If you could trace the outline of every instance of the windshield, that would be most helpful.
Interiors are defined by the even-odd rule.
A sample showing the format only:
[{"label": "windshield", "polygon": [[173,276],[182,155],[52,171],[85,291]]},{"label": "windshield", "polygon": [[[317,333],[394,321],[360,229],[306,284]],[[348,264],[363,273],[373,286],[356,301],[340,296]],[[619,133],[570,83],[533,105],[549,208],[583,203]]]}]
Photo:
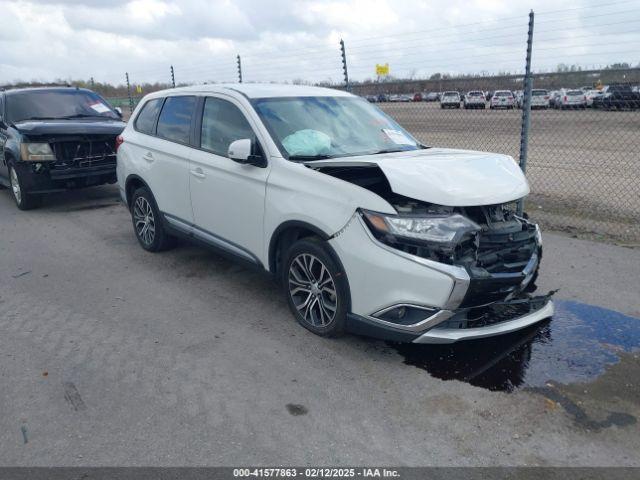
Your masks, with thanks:
[{"label": "windshield", "polygon": [[566,95],[575,96],[583,95],[583,92],[578,90],[570,90],[572,91],[567,91]]},{"label": "windshield", "polygon": [[347,97],[294,97],[292,98],[277,98],[257,99],[253,103],[255,109],[283,153],[292,160],[318,159],[392,152],[424,148],[401,127],[383,112],[361,98]]},{"label": "windshield", "polygon": [[68,89],[70,90],[40,91],[29,91],[12,93],[6,96],[6,108],[8,122],[15,123],[31,119],[36,120],[94,117],[119,120],[119,116],[109,107],[101,97],[92,92],[82,90]]},{"label": "windshield", "polygon": [[512,95],[510,91],[497,91],[494,96],[499,97],[508,96],[512,96]]},{"label": "windshield", "polygon": [[544,96],[548,94],[549,93],[545,90],[532,90],[532,96]]}]

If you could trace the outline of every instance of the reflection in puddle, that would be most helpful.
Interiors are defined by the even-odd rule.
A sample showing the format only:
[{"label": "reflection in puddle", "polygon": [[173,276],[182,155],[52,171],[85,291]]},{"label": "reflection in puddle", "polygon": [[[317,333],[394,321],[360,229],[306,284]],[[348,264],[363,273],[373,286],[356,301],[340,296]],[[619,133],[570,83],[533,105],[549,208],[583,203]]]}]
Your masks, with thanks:
[{"label": "reflection in puddle", "polygon": [[555,301],[556,310],[553,319],[509,335],[448,345],[391,344],[405,359],[405,363],[425,369],[433,376],[446,380],[455,379],[492,390],[511,391],[520,387],[542,387],[549,381],[566,384],[589,381],[603,373],[606,366],[618,362],[620,353],[640,349],[640,319],[627,316],[611,310],[571,301]]}]

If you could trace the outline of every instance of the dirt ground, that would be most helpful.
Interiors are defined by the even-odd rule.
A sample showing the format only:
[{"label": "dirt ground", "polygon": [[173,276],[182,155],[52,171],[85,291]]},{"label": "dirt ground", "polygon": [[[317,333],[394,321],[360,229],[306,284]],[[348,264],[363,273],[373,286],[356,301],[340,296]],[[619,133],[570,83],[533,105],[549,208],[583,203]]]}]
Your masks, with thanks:
[{"label": "dirt ground", "polygon": [[[532,189],[528,207],[530,215],[546,227],[611,237],[623,243],[640,243],[640,125],[640,111],[604,111],[588,109],[584,110],[536,110],[532,112],[529,139],[527,173]],[[505,153],[519,159],[521,120],[522,112],[518,110],[485,110],[441,109],[440,103],[383,103],[378,105],[419,139],[429,145]]]}]

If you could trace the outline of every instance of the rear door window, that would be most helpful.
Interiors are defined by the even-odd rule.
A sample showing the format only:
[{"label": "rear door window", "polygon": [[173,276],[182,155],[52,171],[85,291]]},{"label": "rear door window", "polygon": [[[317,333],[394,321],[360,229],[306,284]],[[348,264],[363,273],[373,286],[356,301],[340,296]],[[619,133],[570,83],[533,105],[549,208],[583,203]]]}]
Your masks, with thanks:
[{"label": "rear door window", "polygon": [[163,99],[159,98],[160,99],[153,99],[147,102],[142,108],[135,121],[135,129],[140,132],[151,135],[155,134],[155,125],[162,103]]},{"label": "rear door window", "polygon": [[175,96],[173,97],[167,97],[159,117],[157,128],[157,136],[170,141],[185,144],[189,143],[191,127],[191,123],[196,103],[196,97],[192,96]]},{"label": "rear door window", "polygon": [[254,141],[255,135],[250,125],[243,114],[238,107],[228,101],[212,97],[207,97],[205,102],[202,121],[201,140],[201,148],[221,156],[227,157],[229,145],[236,140],[248,138]]}]

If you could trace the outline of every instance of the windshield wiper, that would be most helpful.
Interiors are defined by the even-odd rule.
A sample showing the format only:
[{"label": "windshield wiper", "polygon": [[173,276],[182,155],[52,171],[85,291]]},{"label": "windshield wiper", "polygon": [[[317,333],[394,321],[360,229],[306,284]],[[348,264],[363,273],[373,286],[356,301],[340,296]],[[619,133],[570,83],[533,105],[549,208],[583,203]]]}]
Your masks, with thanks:
[{"label": "windshield wiper", "polygon": [[42,120],[55,120],[59,118],[57,117],[50,117],[44,116],[38,117],[40,116],[34,116],[36,117],[32,117],[21,119],[14,123],[18,123],[28,121],[37,120],[35,121]]},{"label": "windshield wiper", "polygon": [[288,156],[289,160],[296,160],[309,161],[316,160],[329,159],[334,157],[331,155],[325,154],[321,154],[319,155],[292,155]]},{"label": "windshield wiper", "polygon": [[92,118],[111,119],[115,119],[112,117],[107,117],[102,115],[86,114],[73,114],[75,115],[62,116],[58,118],[62,119],[66,119],[85,118]]}]

